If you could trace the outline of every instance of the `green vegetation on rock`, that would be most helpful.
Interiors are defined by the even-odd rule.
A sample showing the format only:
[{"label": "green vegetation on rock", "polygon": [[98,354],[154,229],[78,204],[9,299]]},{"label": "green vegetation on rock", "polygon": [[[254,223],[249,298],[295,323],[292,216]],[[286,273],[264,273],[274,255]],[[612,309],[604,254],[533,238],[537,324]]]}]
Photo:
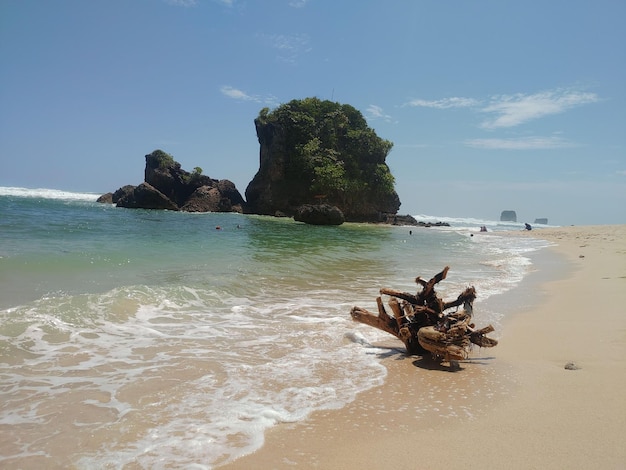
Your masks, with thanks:
[{"label": "green vegetation on rock", "polygon": [[173,157],[169,154],[159,149],[152,152],[150,155],[158,164],[158,168],[166,168],[175,165],[176,163]]},{"label": "green vegetation on rock", "polygon": [[349,105],[316,98],[307,98],[300,100],[293,100],[271,111],[267,107],[261,110],[256,120],[257,129],[268,129],[267,134],[280,134],[283,139],[283,189],[293,200],[293,195],[299,193],[299,199],[307,199],[315,195],[325,195],[328,201],[347,209],[368,200],[383,199],[398,200],[394,190],[394,180],[385,161],[393,145],[390,141],[380,138],[368,125],[361,112]]}]

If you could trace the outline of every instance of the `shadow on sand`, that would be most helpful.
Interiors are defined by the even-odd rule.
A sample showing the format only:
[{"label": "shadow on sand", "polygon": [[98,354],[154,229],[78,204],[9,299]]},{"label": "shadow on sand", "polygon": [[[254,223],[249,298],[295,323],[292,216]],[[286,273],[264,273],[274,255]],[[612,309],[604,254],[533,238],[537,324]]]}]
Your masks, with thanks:
[{"label": "shadow on sand", "polygon": [[458,372],[464,370],[463,365],[469,364],[476,365],[488,365],[496,357],[473,358],[461,361],[456,361],[444,362],[434,358],[429,355],[427,356],[422,356],[418,359],[412,362],[415,367],[427,370],[439,370],[447,372]]}]

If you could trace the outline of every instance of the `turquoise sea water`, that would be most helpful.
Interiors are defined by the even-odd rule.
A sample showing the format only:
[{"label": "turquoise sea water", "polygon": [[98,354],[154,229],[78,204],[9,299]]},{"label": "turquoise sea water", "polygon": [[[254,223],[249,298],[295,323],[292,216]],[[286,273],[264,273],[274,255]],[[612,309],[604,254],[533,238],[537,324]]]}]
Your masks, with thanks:
[{"label": "turquoise sea water", "polygon": [[[202,214],[122,209],[94,202],[98,195],[0,187],[0,434],[0,467],[146,468],[213,467],[261,447],[265,430],[276,423],[304,420],[313,410],[339,408],[354,399],[357,393],[383,383],[386,373],[374,343],[390,336],[351,321],[348,313],[354,304],[376,311],[375,299],[381,286],[416,292],[415,276],[430,277],[449,264],[449,278],[439,286],[443,298],[453,298],[470,284],[478,289],[476,324],[499,326],[502,313],[490,311],[484,300],[513,288],[533,268],[527,254],[546,245],[541,241],[496,236],[499,229],[520,229],[522,225],[449,218],[452,227],[444,229],[347,224],[337,227],[312,227],[286,219],[235,214]],[[487,237],[476,232],[482,224],[497,232]]]}]

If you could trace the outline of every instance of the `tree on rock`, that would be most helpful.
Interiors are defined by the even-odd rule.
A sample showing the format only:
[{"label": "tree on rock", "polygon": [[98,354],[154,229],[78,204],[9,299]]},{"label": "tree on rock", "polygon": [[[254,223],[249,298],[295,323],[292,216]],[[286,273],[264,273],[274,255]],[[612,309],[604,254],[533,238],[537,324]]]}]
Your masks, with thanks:
[{"label": "tree on rock", "polygon": [[246,190],[249,212],[270,215],[279,211],[292,216],[301,205],[313,203],[322,194],[327,203],[338,207],[343,213],[347,221],[381,221],[388,214],[395,214],[400,206],[399,198],[394,189],[394,179],[385,161],[393,145],[390,141],[380,138],[367,124],[361,113],[352,106],[315,98],[308,98],[301,100],[293,100],[271,111],[267,108],[262,109],[255,121],[256,130],[260,145],[260,168]]}]

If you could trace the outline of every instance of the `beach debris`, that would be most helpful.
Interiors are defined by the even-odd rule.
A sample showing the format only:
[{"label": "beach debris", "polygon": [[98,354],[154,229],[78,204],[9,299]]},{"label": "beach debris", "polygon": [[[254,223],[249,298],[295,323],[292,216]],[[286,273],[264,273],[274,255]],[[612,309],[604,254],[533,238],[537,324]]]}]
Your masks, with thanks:
[{"label": "beach debris", "polygon": [[[472,343],[482,347],[492,347],[497,345],[497,340],[486,337],[495,330],[491,325],[477,330],[472,320],[473,312],[473,302],[476,297],[475,287],[468,287],[454,300],[446,302],[439,297],[435,290],[436,284],[445,279],[449,270],[448,266],[428,281],[418,277],[414,280],[421,289],[415,294],[408,293],[386,288],[380,289],[380,295],[376,299],[378,310],[378,316],[360,307],[354,306],[351,311],[352,319],[394,335],[404,343],[409,355],[423,355],[430,354],[438,360],[450,362],[467,359]],[[389,296],[388,302],[392,315],[388,314],[383,304],[382,295]],[[454,308],[449,314],[445,312]]]},{"label": "beach debris", "polygon": [[575,363],[573,362],[567,362],[564,367],[567,370],[578,370],[582,368]]}]

